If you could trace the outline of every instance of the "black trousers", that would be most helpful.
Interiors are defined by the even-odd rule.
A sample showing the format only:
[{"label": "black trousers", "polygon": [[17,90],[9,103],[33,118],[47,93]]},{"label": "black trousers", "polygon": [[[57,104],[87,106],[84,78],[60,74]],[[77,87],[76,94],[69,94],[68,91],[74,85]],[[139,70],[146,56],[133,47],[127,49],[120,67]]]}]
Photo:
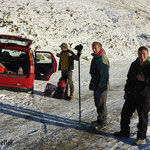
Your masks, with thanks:
[{"label": "black trousers", "polygon": [[125,134],[131,133],[130,132],[130,120],[132,115],[135,111],[136,110],[137,110],[139,121],[137,127],[138,129],[137,134],[137,138],[140,139],[145,139],[146,137],[147,130],[148,124],[148,116],[150,105],[150,99],[149,97],[139,96],[136,98],[135,99],[132,95],[128,95],[128,98],[126,99],[124,104],[123,107],[121,114],[121,131]]}]

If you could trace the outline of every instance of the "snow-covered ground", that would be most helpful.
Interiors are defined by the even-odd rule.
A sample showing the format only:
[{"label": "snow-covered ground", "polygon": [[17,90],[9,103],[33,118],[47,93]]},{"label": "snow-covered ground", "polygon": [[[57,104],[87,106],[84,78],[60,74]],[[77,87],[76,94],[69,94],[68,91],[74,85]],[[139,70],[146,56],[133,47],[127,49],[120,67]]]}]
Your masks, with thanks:
[{"label": "snow-covered ground", "polygon": [[[35,90],[33,95],[21,92],[20,93],[2,90],[0,92],[0,149],[19,150],[54,150],[75,150],[79,149],[86,150],[97,150],[101,149],[110,150],[125,150],[150,149],[150,124],[148,128],[147,138],[144,144],[139,147],[132,146],[131,144],[136,137],[137,123],[138,120],[136,112],[133,116],[131,123],[132,136],[128,139],[117,139],[111,134],[119,129],[120,119],[120,113],[124,102],[123,97],[123,90],[126,79],[127,72],[131,63],[137,56],[137,50],[139,46],[144,45],[150,48],[150,0],[144,0],[71,0],[31,0],[1,0],[0,13],[0,34],[7,34],[16,35],[29,38],[33,40],[32,50],[38,50],[51,51],[55,54],[60,51],[59,45],[63,42],[67,42],[72,50],[76,52],[73,48],[78,44],[83,44],[84,48],[81,57],[81,108],[82,112],[80,124],[79,122],[79,111],[78,88],[78,62],[75,62],[75,68],[73,76],[75,87],[75,99],[71,101],[60,100],[43,96],[43,92],[47,82],[39,81],[35,81]],[[90,78],[89,72],[91,57],[91,45],[93,41],[98,41],[102,43],[110,61],[110,90],[108,94],[108,99],[107,103],[108,111],[108,126],[101,132],[96,132],[91,129],[90,122],[96,119],[97,115],[93,100],[93,93],[88,89]],[[56,84],[60,76],[60,72],[57,71],[48,82]]]}]

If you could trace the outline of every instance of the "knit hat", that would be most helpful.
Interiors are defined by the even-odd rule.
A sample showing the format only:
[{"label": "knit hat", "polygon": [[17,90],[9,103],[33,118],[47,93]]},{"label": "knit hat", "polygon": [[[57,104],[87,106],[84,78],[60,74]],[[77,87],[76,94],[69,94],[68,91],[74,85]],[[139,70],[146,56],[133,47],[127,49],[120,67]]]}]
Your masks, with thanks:
[{"label": "knit hat", "polygon": [[68,50],[68,45],[65,43],[63,43],[59,46],[62,48],[67,48]]}]

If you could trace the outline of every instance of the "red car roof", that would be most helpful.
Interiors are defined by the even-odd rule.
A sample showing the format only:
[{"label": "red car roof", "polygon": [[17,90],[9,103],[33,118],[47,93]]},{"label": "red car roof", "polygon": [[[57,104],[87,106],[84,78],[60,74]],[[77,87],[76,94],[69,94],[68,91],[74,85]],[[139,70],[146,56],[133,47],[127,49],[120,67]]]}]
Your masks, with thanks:
[{"label": "red car roof", "polygon": [[11,49],[15,50],[28,51],[31,44],[32,44],[32,40],[26,38],[18,37],[20,36],[5,35],[0,35],[0,48]]}]

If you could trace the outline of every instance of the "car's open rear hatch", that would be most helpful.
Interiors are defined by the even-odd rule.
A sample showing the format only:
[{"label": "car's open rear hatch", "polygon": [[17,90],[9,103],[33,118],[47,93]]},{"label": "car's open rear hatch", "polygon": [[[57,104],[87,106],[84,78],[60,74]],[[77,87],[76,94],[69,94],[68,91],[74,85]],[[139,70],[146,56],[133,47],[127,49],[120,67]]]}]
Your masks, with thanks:
[{"label": "car's open rear hatch", "polygon": [[31,40],[24,38],[16,36],[6,35],[0,35],[0,48],[12,49],[17,50],[27,51],[32,43],[32,40]]}]

